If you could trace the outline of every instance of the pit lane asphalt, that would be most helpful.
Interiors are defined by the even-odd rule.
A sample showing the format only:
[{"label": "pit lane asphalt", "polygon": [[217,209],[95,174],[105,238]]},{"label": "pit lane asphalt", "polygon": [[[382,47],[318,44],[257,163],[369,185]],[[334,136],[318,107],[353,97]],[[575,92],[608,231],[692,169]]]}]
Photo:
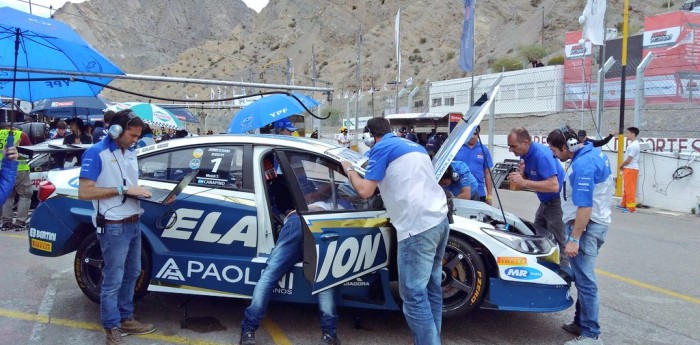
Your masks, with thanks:
[{"label": "pit lane asphalt", "polygon": [[[608,344],[700,344],[700,290],[697,269],[700,265],[700,216],[670,213],[651,209],[641,209],[635,214],[624,214],[613,210],[613,222],[598,262],[598,277],[601,299],[600,318],[604,342]],[[46,258],[30,255],[27,250],[26,232],[1,232],[0,237],[0,344],[16,345],[33,344],[103,344],[104,334],[99,327],[99,307],[82,295],[74,280],[72,269],[73,255],[57,258]],[[161,293],[152,293],[136,304],[137,316],[142,320],[155,323],[158,329],[153,335],[126,338],[128,344],[183,344],[204,345],[237,344],[240,323],[247,301],[221,298],[196,297],[188,305],[188,329],[180,328],[185,311],[179,306],[189,300],[189,296]],[[562,312],[541,314],[487,311],[476,311],[464,318],[444,321],[442,338],[443,344],[561,344],[573,338],[559,327],[573,318],[573,308]],[[340,308],[339,336],[344,344],[411,344],[410,333],[400,312],[382,312]],[[320,337],[318,312],[315,306],[272,302],[263,326],[256,334],[259,344],[317,344]],[[531,220],[538,203],[533,193],[498,190],[507,210]]]}]

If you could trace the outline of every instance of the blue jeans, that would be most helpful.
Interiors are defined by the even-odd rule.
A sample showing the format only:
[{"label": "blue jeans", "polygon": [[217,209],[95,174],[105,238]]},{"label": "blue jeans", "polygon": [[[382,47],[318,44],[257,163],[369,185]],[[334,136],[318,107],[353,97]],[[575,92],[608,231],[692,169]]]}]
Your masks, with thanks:
[{"label": "blue jeans", "polygon": [[[254,289],[251,304],[245,311],[241,327],[243,332],[257,330],[265,315],[272,291],[282,277],[291,270],[296,263],[303,259],[303,232],[299,216],[295,213],[287,217],[279,235],[276,245],[267,261],[267,265]],[[335,304],[335,298],[333,289],[329,289],[318,293],[321,328],[324,334],[337,335],[337,316]]]},{"label": "blue jeans", "polygon": [[449,225],[447,219],[436,226],[419,234],[411,236],[398,243],[399,292],[403,301],[403,312],[413,336],[415,345],[431,345],[440,344],[440,334],[442,318],[442,309],[443,305],[441,284],[442,276],[442,262],[449,233]]},{"label": "blue jeans", "polygon": [[100,294],[100,310],[102,326],[106,329],[120,327],[121,321],[133,318],[133,298],[136,281],[141,273],[141,232],[138,222],[122,224],[106,224],[103,234],[96,234],[99,241],[104,261],[102,272],[103,277]]},{"label": "blue jeans", "polygon": [[[574,322],[581,327],[581,335],[594,338],[600,335],[600,328],[598,320],[599,304],[598,288],[595,276],[595,264],[600,248],[604,243],[608,228],[608,226],[595,223],[591,221],[587,226],[580,239],[578,255],[570,259],[575,284],[578,292]],[[573,229],[571,225],[567,225],[567,235],[570,235]]]}]

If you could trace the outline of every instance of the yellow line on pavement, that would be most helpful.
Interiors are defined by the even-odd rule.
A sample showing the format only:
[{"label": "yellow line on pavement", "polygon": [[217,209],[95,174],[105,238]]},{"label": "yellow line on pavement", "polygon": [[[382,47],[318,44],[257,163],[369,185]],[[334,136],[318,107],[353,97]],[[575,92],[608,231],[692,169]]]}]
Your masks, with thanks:
[{"label": "yellow line on pavement", "polygon": [[284,333],[279,326],[268,318],[264,318],[262,323],[264,327],[272,337],[273,341],[276,345],[292,345],[291,341],[284,335]]},{"label": "yellow line on pavement", "polygon": [[26,235],[12,234],[4,234],[1,236],[14,238],[21,239],[27,239],[27,237]]},{"label": "yellow line on pavement", "polygon": [[652,285],[645,283],[629,278],[608,272],[599,269],[595,269],[596,273],[611,278],[639,287],[654,291],[655,292],[673,297],[693,303],[700,304],[700,298],[696,298],[686,295]]},{"label": "yellow line on pavement", "polygon": [[[16,311],[0,308],[0,317],[4,317],[37,322],[45,324],[50,324],[68,327],[102,332],[103,330],[100,324],[71,320],[67,319],[53,318],[47,316],[30,313]],[[187,338],[178,336],[169,336],[156,333],[152,333],[153,334],[140,335],[136,337],[170,343],[190,345],[223,345],[228,343],[220,343],[211,341]]]}]

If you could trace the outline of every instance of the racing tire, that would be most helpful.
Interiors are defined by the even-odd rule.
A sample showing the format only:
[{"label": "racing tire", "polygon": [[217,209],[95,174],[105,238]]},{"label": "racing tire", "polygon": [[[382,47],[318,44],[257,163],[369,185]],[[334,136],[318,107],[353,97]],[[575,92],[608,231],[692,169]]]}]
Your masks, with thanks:
[{"label": "racing tire", "polygon": [[488,280],[488,276],[483,261],[474,248],[466,240],[454,235],[450,235],[448,241],[443,259],[442,292],[443,290],[443,317],[450,318],[463,316],[480,306],[485,296]]},{"label": "racing tire", "polygon": [[[76,252],[74,263],[74,273],[76,281],[80,289],[89,299],[98,304],[100,303],[100,289],[102,278],[102,272],[103,260],[100,245],[95,233],[92,232],[81,242]],[[152,267],[149,250],[146,246],[142,244],[141,257],[141,273],[136,282],[134,296],[134,301],[143,298],[148,292],[147,288],[149,284]]]}]

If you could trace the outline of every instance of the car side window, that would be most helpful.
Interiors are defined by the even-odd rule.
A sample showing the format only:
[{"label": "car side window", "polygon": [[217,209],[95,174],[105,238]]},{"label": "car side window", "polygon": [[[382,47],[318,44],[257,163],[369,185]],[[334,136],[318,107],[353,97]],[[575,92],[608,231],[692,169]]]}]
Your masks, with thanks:
[{"label": "car side window", "polygon": [[139,175],[141,179],[163,180],[173,182],[179,181],[182,177],[196,169],[200,169],[197,178],[190,184],[197,184],[206,186],[239,189],[242,183],[242,170],[243,152],[242,147],[234,146],[216,146],[214,147],[192,147],[153,154],[145,157],[139,157]]},{"label": "car side window", "polygon": [[344,172],[341,165],[333,160],[306,153],[291,153],[290,159],[295,179],[304,195],[309,211],[367,210],[380,209],[382,205],[378,195],[373,196],[368,199],[361,198],[355,191]]}]

